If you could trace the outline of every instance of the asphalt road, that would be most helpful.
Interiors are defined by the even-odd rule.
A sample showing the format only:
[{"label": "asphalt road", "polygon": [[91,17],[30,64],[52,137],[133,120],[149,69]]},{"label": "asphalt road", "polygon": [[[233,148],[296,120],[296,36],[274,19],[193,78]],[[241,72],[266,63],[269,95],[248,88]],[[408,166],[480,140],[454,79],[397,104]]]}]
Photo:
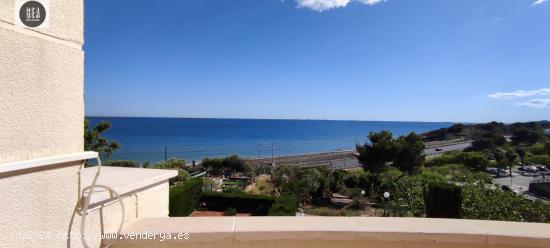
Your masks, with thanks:
[{"label": "asphalt road", "polygon": [[451,151],[459,151],[463,150],[468,147],[471,146],[471,142],[463,142],[465,143],[461,143],[444,146],[440,146],[441,151],[436,151],[436,147],[430,148],[425,149],[425,155],[429,157],[434,157],[446,152]]}]

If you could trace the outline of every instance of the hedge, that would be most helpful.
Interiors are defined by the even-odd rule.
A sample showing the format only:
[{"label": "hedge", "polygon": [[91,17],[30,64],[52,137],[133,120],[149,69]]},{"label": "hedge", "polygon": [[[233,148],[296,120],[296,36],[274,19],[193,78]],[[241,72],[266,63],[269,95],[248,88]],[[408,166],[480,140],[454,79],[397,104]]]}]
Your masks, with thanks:
[{"label": "hedge", "polygon": [[444,183],[429,183],[428,190],[424,192],[424,199],[426,210],[426,214],[428,218],[462,218],[462,189],[458,186],[452,184]]},{"label": "hedge", "polygon": [[269,210],[275,201],[275,197],[267,196],[255,195],[244,193],[233,193],[211,192],[203,192],[199,202],[204,203],[207,209],[213,211],[225,211],[229,208],[234,208],[238,212],[245,213],[249,213],[253,215],[260,216],[264,216],[268,214]]},{"label": "hedge", "polygon": [[170,188],[169,197],[169,216],[174,217],[187,216],[193,212],[198,206],[202,190],[202,178],[191,180],[177,186]]}]

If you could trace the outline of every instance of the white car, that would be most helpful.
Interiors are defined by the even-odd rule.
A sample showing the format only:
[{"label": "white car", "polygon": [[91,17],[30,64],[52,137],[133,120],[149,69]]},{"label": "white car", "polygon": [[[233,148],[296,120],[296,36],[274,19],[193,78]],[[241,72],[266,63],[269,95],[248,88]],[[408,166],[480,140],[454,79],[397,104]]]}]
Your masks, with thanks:
[{"label": "white car", "polygon": [[530,172],[536,172],[539,170],[534,166],[525,166],[524,169],[525,171]]}]

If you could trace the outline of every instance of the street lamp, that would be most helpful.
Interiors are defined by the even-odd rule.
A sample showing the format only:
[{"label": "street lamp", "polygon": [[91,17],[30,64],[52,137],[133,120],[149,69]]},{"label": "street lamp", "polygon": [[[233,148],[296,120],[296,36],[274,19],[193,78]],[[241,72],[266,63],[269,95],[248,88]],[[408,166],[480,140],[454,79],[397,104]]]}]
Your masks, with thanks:
[{"label": "street lamp", "polygon": [[360,194],[361,194],[362,197],[365,197],[364,200],[365,200],[364,203],[363,210],[367,209],[366,208],[366,202],[367,204],[366,198],[365,194],[366,194],[365,190],[361,190]]},{"label": "street lamp", "polygon": [[385,192],[383,193],[384,201],[384,210],[383,214],[384,218],[386,216],[387,208],[387,204],[389,200],[390,194],[389,192]]}]

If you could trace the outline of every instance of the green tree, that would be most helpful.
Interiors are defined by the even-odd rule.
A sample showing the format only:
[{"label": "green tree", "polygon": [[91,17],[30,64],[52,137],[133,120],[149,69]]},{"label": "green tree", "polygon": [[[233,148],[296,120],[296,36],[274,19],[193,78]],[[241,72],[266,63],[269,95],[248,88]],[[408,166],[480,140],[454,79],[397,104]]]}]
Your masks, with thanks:
[{"label": "green tree", "polygon": [[103,121],[98,123],[93,127],[90,127],[89,119],[84,119],[84,151],[94,151],[99,153],[102,158],[109,159],[113,152],[120,147],[119,143],[115,141],[110,141],[106,138],[102,136],[104,132],[111,128],[111,123]]},{"label": "green tree", "polygon": [[550,142],[546,142],[544,145],[544,150],[549,157],[550,155]]},{"label": "green tree", "polygon": [[372,173],[376,177],[381,173],[386,166],[386,164],[394,160],[396,152],[393,140],[392,133],[385,130],[378,133],[374,132],[371,132],[368,137],[370,142],[363,145],[357,145],[356,149],[359,154],[357,158],[362,165],[364,170]]},{"label": "green tree", "polygon": [[518,156],[518,155],[515,151],[511,149],[507,149],[505,152],[504,157],[505,155],[505,161],[506,165],[509,169],[509,173],[511,177],[512,175],[512,167],[516,164]]},{"label": "green tree", "polygon": [[399,137],[394,143],[395,154],[395,158],[393,161],[393,166],[398,168],[404,173],[410,173],[418,169],[423,166],[425,159],[424,151],[425,147],[424,143],[420,137],[413,132],[408,135]]},{"label": "green tree", "polygon": [[201,162],[201,166],[205,168],[208,173],[215,176],[222,175],[223,173],[223,159],[219,158],[204,158]]},{"label": "green tree", "polygon": [[520,146],[516,146],[515,149],[514,149],[518,156],[522,167],[523,168],[525,163],[526,149],[527,148],[523,145],[518,145]]},{"label": "green tree", "polygon": [[543,140],[544,136],[543,130],[537,127],[533,128],[529,128],[524,126],[522,126],[517,128],[513,131],[512,142],[512,143],[516,145],[521,144],[531,145],[536,143],[539,141]]},{"label": "green tree", "polygon": [[487,132],[489,133],[485,133],[479,138],[475,139],[472,143],[470,150],[476,151],[480,151],[487,150],[491,151],[499,147],[503,147],[507,144],[507,140],[506,139],[503,135],[493,132]]},{"label": "green tree", "polygon": [[296,195],[303,204],[311,202],[312,198],[312,195],[322,189],[324,178],[322,173],[316,168],[300,168],[296,166],[280,166],[273,171],[272,180],[280,193],[290,193]]},{"label": "green tree", "polygon": [[465,129],[463,124],[459,123],[458,124],[454,124],[450,127],[448,128],[448,132],[451,133],[455,134],[456,135],[461,134],[464,130]]},{"label": "green tree", "polygon": [[222,164],[223,168],[225,168],[233,172],[247,172],[251,170],[244,160],[236,155],[232,155],[227,157],[226,157],[222,160]]},{"label": "green tree", "polygon": [[505,151],[504,151],[501,149],[497,149],[493,151],[493,156],[496,162],[497,168],[503,169],[501,168],[506,167],[506,162]]}]

